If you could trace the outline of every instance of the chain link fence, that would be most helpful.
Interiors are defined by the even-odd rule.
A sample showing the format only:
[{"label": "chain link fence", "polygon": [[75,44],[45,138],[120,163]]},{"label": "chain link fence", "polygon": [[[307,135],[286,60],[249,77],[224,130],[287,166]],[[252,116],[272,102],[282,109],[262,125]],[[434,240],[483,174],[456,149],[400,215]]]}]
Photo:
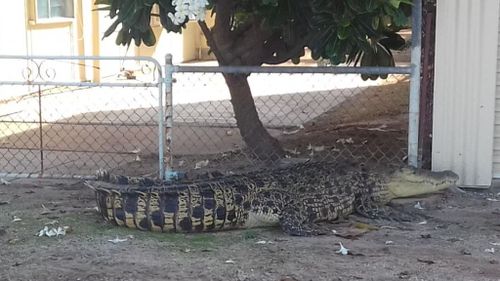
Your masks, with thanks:
[{"label": "chain link fence", "polygon": [[[410,68],[361,68],[339,67],[335,68],[309,67],[223,67],[182,66],[174,68],[173,101],[172,158],[173,170],[204,174],[208,170],[228,174],[292,162],[308,160],[352,160],[369,165],[403,165],[407,159],[408,113]],[[257,114],[265,129],[279,144],[283,150],[281,159],[275,158],[273,153],[259,155],[260,147],[243,138],[240,130],[246,123],[237,117],[231,99],[246,99],[237,93],[232,95],[224,78],[233,75],[247,75]],[[359,73],[370,74],[374,78],[380,75],[388,78],[363,81]],[[249,134],[261,134],[258,127],[249,126]],[[251,115],[252,107],[248,102],[243,117]]]},{"label": "chain link fence", "polygon": [[[370,165],[400,165],[406,162],[407,154],[409,81],[410,67],[374,68],[330,67],[307,66],[301,67],[217,67],[190,65],[175,66],[167,63],[164,73],[158,62],[150,58],[130,57],[117,58],[91,57],[22,57],[0,56],[3,71],[0,85],[0,176],[45,177],[86,177],[94,175],[96,170],[103,168],[119,174],[150,176],[171,176],[181,172],[197,175],[212,171],[228,174],[306,160],[353,160]],[[387,79],[374,79],[381,75]]]},{"label": "chain link fence", "polygon": [[[162,88],[162,74],[160,64],[149,58],[129,58],[27,57],[1,56],[0,61],[2,67],[0,85],[0,163],[0,173],[4,176],[37,177],[78,177],[94,175],[97,168],[118,169],[133,166],[141,173],[155,173],[151,176],[157,176],[159,141],[160,137],[159,122],[163,122]],[[144,166],[141,158],[149,158],[154,160],[153,166]],[[97,82],[90,82],[87,77],[97,76]]]}]

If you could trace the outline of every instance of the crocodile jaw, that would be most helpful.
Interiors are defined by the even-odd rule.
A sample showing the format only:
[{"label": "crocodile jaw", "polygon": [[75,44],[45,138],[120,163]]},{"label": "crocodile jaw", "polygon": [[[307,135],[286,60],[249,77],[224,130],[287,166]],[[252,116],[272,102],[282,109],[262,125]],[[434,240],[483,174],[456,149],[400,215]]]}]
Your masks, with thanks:
[{"label": "crocodile jaw", "polygon": [[426,170],[406,168],[396,172],[391,176],[386,184],[388,191],[386,200],[389,201],[392,199],[410,197],[432,193],[444,190],[455,185],[459,177],[454,173],[450,171],[446,171],[434,172]]}]

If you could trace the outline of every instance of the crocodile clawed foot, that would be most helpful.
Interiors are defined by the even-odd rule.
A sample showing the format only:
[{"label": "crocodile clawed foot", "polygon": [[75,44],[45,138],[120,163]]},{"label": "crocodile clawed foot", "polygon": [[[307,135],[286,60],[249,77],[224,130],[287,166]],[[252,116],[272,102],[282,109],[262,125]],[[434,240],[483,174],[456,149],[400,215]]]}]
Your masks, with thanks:
[{"label": "crocodile clawed foot", "polygon": [[375,207],[357,206],[356,211],[357,215],[368,219],[375,220],[381,220],[398,223],[406,223],[414,221],[421,219],[426,219],[430,217],[422,214],[418,214],[414,212],[406,210],[400,206],[392,205],[388,205],[383,207]]},{"label": "crocodile clawed foot", "polygon": [[357,206],[356,209],[356,213],[361,216],[370,219],[376,219],[380,217],[380,211],[377,207],[377,209],[367,208],[364,206]]},{"label": "crocodile clawed foot", "polygon": [[280,218],[280,224],[283,231],[288,234],[294,236],[307,236],[324,235],[330,232],[324,228],[323,228],[318,225],[311,223],[300,209],[296,207],[289,207],[282,211]]},{"label": "crocodile clawed foot", "polygon": [[429,219],[433,217],[431,217],[422,213],[413,211],[414,210],[409,210],[399,205],[389,203],[386,208],[390,211],[386,211],[386,213],[390,213],[390,217],[394,219],[398,222],[411,222],[423,219]]},{"label": "crocodile clawed foot", "polygon": [[375,220],[383,220],[392,222],[396,222],[400,223],[408,221],[404,215],[400,215],[399,212],[395,212],[391,209],[385,207],[371,206],[373,205],[367,206],[361,205],[356,208],[356,213],[360,216],[368,219]]}]

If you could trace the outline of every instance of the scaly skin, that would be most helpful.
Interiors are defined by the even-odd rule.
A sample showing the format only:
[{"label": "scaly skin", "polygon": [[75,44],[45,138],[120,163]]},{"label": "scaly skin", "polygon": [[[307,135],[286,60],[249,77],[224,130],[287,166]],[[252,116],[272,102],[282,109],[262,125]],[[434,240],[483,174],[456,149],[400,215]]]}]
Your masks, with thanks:
[{"label": "scaly skin", "polygon": [[[123,184],[104,182],[86,182],[86,185],[95,190],[99,210],[104,218],[119,225],[146,230],[169,232],[202,232],[254,227],[279,224],[283,231],[291,235],[307,236],[321,233],[314,223],[322,221],[332,221],[368,207],[385,204],[395,198],[435,192],[447,188],[456,182],[457,176],[450,172],[432,172],[405,170],[386,175],[370,172],[358,166],[326,162],[300,164],[285,168],[217,178],[209,181],[196,181],[172,185],[164,185],[150,180],[108,176],[107,178]],[[140,185],[130,185],[131,181]]]}]

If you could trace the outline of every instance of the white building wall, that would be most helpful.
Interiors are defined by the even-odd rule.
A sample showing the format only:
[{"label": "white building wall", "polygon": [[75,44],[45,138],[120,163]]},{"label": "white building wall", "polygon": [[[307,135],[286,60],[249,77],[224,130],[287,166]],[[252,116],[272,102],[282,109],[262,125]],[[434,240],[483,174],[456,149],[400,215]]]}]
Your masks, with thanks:
[{"label": "white building wall", "polygon": [[25,55],[27,54],[26,33],[24,32],[26,29],[25,25],[26,25],[25,13],[26,9],[24,1],[11,1],[7,4],[0,0],[0,3],[4,5],[4,7],[0,9],[0,54],[14,54]]},{"label": "white building wall", "polygon": [[[0,55],[13,54],[24,55],[28,55],[26,36],[25,6],[24,1],[12,1],[7,8],[0,8]],[[21,73],[18,71],[14,73],[12,69],[18,69],[17,65],[20,61],[11,61],[1,60],[0,75],[2,80],[16,80],[21,78]]]},{"label": "white building wall", "polygon": [[439,0],[437,8],[436,59],[433,136],[433,170],[440,170],[449,169],[460,175],[460,186],[490,186],[492,178],[495,105],[496,82],[500,0]]}]

